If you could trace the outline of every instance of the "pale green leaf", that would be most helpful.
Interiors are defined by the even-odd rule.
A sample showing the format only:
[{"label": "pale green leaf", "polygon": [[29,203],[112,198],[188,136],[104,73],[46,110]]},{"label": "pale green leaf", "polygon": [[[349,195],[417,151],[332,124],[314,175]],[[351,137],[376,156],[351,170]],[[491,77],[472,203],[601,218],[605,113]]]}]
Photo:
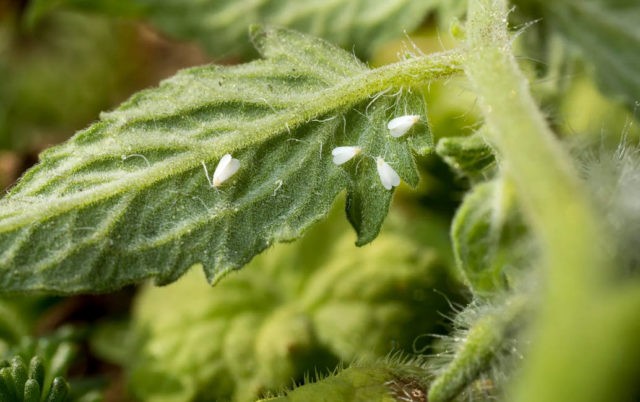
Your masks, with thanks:
[{"label": "pale green leaf", "polygon": [[348,368],[313,383],[306,384],[291,391],[282,396],[260,400],[259,402],[395,402],[403,401],[412,402],[426,401],[427,391],[427,385],[424,379],[426,370],[418,364],[410,362],[405,363],[390,361],[380,361],[373,363],[357,363]]},{"label": "pale green leaf", "polygon": [[456,262],[467,284],[476,295],[491,295],[500,290],[505,290],[514,284],[518,273],[529,267],[531,256],[531,246],[527,240],[526,229],[516,205],[513,190],[506,180],[498,178],[492,181],[476,185],[467,196],[457,212],[452,223],[451,234]]},{"label": "pale green leaf", "polygon": [[[255,29],[253,40],[266,59],[233,67],[205,66],[182,71],[156,88],[139,93],[64,144],[43,152],[40,164],[30,170],[0,203],[0,280],[2,291],[46,290],[67,293],[109,290],[153,276],[159,284],[172,282],[194,263],[201,263],[212,283],[225,273],[243,266],[255,255],[277,241],[291,241],[326,214],[338,193],[346,188],[348,216],[358,233],[358,245],[371,241],[379,231],[393,193],[381,185],[374,158],[382,155],[408,184],[415,186],[419,180],[411,151],[429,152],[432,141],[426,123],[417,124],[407,136],[396,139],[389,136],[386,124],[393,116],[406,113],[426,115],[422,97],[406,89],[393,95],[393,87],[458,70],[451,57],[415,59],[371,71],[349,54],[320,40],[285,30]],[[202,164],[212,173],[220,158],[229,152],[240,161],[240,170],[217,189],[211,188]],[[362,154],[341,167],[332,163],[331,150],[339,145],[360,145]]]},{"label": "pale green leaf", "polygon": [[[397,213],[391,215],[374,247],[355,248],[345,220],[334,213],[332,217],[313,228],[300,240],[292,244],[281,244],[254,259],[246,268],[211,288],[203,281],[199,270],[194,270],[172,285],[165,287],[145,287],[136,301],[133,318],[139,339],[136,359],[131,370],[131,388],[140,400],[151,401],[229,400],[248,401],[266,393],[290,387],[293,381],[301,383],[306,373],[331,371],[339,361],[351,362],[355,359],[377,360],[392,352],[412,353],[415,339],[435,331],[448,308],[446,299],[432,289],[453,295],[448,275],[430,246],[418,236],[409,236],[407,230],[431,228],[429,220],[424,218],[400,219]],[[418,341],[418,347],[424,347],[429,338]]]},{"label": "pale green leaf", "polygon": [[441,0],[330,0],[308,0],[304,1],[284,0],[259,0],[247,1],[225,0],[206,1],[196,0],[134,0],[143,7],[149,19],[162,30],[178,38],[195,40],[201,43],[211,55],[220,56],[246,55],[253,49],[245,44],[246,29],[249,25],[257,23],[273,24],[295,29],[327,39],[361,55],[367,55],[379,45],[390,39],[401,37],[406,32],[412,31],[426,18],[427,14]]},{"label": "pale green leaf", "polygon": [[632,108],[640,99],[640,26],[640,3],[636,0],[574,0],[546,1],[536,0],[543,8],[554,28],[563,34],[566,39],[579,50],[587,63],[595,68],[596,77],[603,88],[610,94],[616,96]]}]

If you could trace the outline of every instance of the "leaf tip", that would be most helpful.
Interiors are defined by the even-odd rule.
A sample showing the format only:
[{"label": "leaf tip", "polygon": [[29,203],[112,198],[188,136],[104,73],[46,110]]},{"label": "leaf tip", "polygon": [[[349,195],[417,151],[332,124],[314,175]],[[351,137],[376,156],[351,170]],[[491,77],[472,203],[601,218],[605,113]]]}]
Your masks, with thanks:
[{"label": "leaf tip", "polygon": [[362,236],[358,235],[358,237],[355,243],[355,244],[357,247],[361,247],[365,246],[370,243],[374,240],[375,236]]},{"label": "leaf tip", "polygon": [[258,52],[262,53],[264,48],[264,44],[268,31],[267,27],[261,24],[253,24],[249,26],[249,37],[251,42]]},{"label": "leaf tip", "polygon": [[228,276],[232,272],[237,271],[237,268],[229,267],[225,267],[213,269],[207,269],[209,267],[201,266],[204,272],[206,279],[210,286],[216,286],[220,281]]},{"label": "leaf tip", "polygon": [[260,35],[264,33],[264,26],[261,24],[257,23],[255,24],[251,24],[249,27],[249,34],[251,38],[253,38]]}]

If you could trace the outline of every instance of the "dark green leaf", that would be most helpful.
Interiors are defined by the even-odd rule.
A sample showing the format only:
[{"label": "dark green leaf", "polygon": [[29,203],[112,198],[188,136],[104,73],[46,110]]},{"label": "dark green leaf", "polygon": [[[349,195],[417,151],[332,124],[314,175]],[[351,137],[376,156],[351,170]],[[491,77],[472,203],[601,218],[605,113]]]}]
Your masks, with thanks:
[{"label": "dark green leaf", "polygon": [[42,360],[39,356],[34,356],[30,362],[28,378],[35,380],[38,384],[43,384],[45,379],[45,371],[44,364]]},{"label": "dark green leaf", "polygon": [[69,393],[69,386],[65,379],[61,377],[56,377],[53,381],[47,397],[46,402],[65,402]]},{"label": "dark green leaf", "polygon": [[[45,338],[40,338],[36,340],[26,336],[21,339],[20,344],[15,345],[5,352],[10,360],[0,360],[0,366],[5,366],[0,372],[0,383],[5,384],[0,387],[0,401],[4,401],[2,395],[11,394],[10,402],[35,400],[40,401],[40,397],[47,394],[51,386],[51,381],[53,377],[65,375],[71,360],[70,344],[63,339],[71,333],[63,328]],[[29,360],[29,367],[24,363]]]},{"label": "dark green leaf", "polygon": [[598,80],[604,90],[620,99],[631,108],[635,107],[640,98],[640,26],[640,3],[636,0],[573,0],[545,1],[537,0],[548,15],[553,27],[561,32],[567,40],[579,50],[587,63],[593,66]]},{"label": "dark green leaf", "polygon": [[[209,281],[242,266],[272,243],[298,238],[303,231],[326,214],[338,193],[348,188],[348,215],[357,231],[359,245],[374,239],[386,214],[392,193],[382,189],[373,158],[382,155],[408,184],[416,186],[418,179],[411,151],[427,152],[432,141],[425,122],[400,139],[390,138],[385,122],[399,114],[426,114],[422,97],[405,89],[401,95],[388,95],[394,86],[404,84],[397,74],[424,74],[423,64],[413,72],[405,63],[393,68],[369,70],[351,55],[322,41],[284,30],[255,29],[252,38],[266,59],[235,67],[206,66],[183,71],[154,89],[143,91],[64,144],[42,153],[41,160],[0,203],[0,283],[3,291],[47,290],[63,293],[106,291],[153,276],[159,284],[172,282],[194,263],[202,263]],[[242,162],[239,172],[215,190],[210,187],[203,165],[212,173],[221,157],[229,152]],[[363,153],[343,166],[333,164],[330,150],[339,145],[360,145]]]},{"label": "dark green leaf", "polygon": [[367,55],[384,41],[402,36],[404,32],[413,30],[421,23],[437,1],[429,0],[422,1],[400,0],[391,2],[384,0],[339,0],[335,1],[315,0],[298,1],[290,0],[237,1],[232,0],[201,1],[197,0],[134,0],[143,6],[151,21],[162,30],[179,38],[197,40],[214,56],[225,56],[246,55],[253,50],[245,44],[246,28],[252,24],[261,23],[284,26],[312,34],[327,39],[361,55]]},{"label": "dark green leaf", "polygon": [[11,391],[11,389],[7,383],[4,376],[0,375],[0,402],[13,402],[15,399]]},{"label": "dark green leaf", "polygon": [[18,396],[15,383],[12,374],[11,368],[7,367],[3,367],[5,368],[0,369],[0,382],[4,384],[1,388],[1,392],[9,396],[9,401],[14,401],[18,399]]},{"label": "dark green leaf", "polygon": [[25,365],[24,360],[19,356],[17,356],[12,359],[11,366],[11,371],[14,383],[16,387],[16,391],[17,395],[22,396],[24,395],[24,387],[28,377],[27,369]]},{"label": "dark green leaf", "polygon": [[25,384],[24,395],[24,402],[40,402],[41,394],[41,390],[40,385],[37,380],[32,379],[28,379]]}]

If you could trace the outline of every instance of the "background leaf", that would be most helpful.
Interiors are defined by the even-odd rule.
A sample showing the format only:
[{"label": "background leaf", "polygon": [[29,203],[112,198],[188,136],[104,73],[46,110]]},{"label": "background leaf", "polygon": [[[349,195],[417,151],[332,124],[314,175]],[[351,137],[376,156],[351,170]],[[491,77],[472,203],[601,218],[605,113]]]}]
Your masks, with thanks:
[{"label": "background leaf", "polygon": [[0,72],[5,79],[0,81],[0,149],[10,149],[20,151],[30,151],[67,139],[70,133],[89,124],[100,111],[112,106],[118,100],[124,99],[130,81],[143,74],[140,70],[140,49],[134,46],[133,30],[130,26],[100,17],[67,12],[52,14],[36,31],[24,33],[7,17],[0,15]]},{"label": "background leaf", "polygon": [[[366,68],[351,55],[324,42],[289,31],[269,29],[253,31],[254,42],[267,59],[235,67],[207,66],[185,70],[153,89],[138,93],[113,112],[102,114],[102,119],[64,144],[43,152],[41,163],[29,171],[0,204],[0,282],[4,291],[45,290],[67,293],[109,290],[153,276],[160,283],[172,282],[194,263],[202,263],[210,281],[247,263],[253,256],[275,242],[295,239],[310,225],[325,215],[339,192],[348,187],[348,214],[358,233],[358,244],[369,243],[378,233],[393,193],[383,189],[375,168],[374,156],[383,156],[407,183],[416,186],[418,178],[410,148],[425,153],[432,147],[425,119],[406,136],[395,140],[388,135],[385,123],[397,114],[426,114],[422,97],[405,91],[398,97],[375,92],[391,89],[395,70],[387,70],[388,82],[376,71]],[[218,160],[228,152],[241,161],[240,171],[219,189],[210,188],[202,166],[204,162],[212,172]],[[342,168],[334,165],[330,153],[337,145],[361,145],[363,154]]]},{"label": "background leaf", "polygon": [[199,270],[193,270],[178,282],[167,287],[146,287],[135,302],[134,321],[139,340],[137,359],[132,368],[131,386],[137,396],[143,400],[186,401],[199,399],[249,401],[268,391],[276,391],[302,381],[306,373],[325,373],[335,368],[339,361],[350,362],[357,358],[367,361],[376,361],[391,352],[412,352],[416,337],[437,332],[441,317],[448,309],[447,301],[439,292],[449,293],[452,285],[447,271],[432,248],[422,239],[430,235],[410,236],[405,229],[410,221],[413,229],[408,232],[425,233],[432,229],[428,219],[416,217],[409,219],[393,214],[374,247],[354,248],[345,220],[334,212],[333,217],[315,227],[294,244],[277,246],[256,258],[246,268],[212,288],[202,281]]},{"label": "background leaf", "polygon": [[345,369],[313,383],[306,384],[288,392],[283,396],[265,399],[258,402],[322,402],[326,401],[339,402],[395,402],[399,401],[416,402],[426,401],[426,391],[427,385],[424,380],[425,369],[418,363],[410,362],[381,361],[373,363],[357,363]]},{"label": "background leaf", "polygon": [[545,1],[535,0],[535,4],[540,7],[552,30],[559,32],[572,46],[579,50],[586,63],[594,68],[597,80],[605,92],[618,98],[633,110],[640,98],[640,56],[640,24],[640,3],[635,0],[575,0]]},{"label": "background leaf", "polygon": [[120,0],[30,0],[26,6],[26,10],[23,17],[23,24],[29,29],[35,28],[38,24],[42,23],[42,19],[47,17],[53,11],[63,8],[80,10],[97,14],[116,16],[138,16],[141,12],[141,7],[133,1],[128,0],[124,1]]},{"label": "background leaf", "polygon": [[383,0],[325,0],[289,1],[275,0],[245,1],[221,0],[204,2],[197,0],[134,0],[141,5],[151,22],[162,30],[175,37],[194,40],[202,44],[209,53],[218,57],[225,56],[250,55],[253,49],[245,44],[246,29],[250,24],[261,23],[284,26],[321,37],[338,44],[362,56],[368,55],[379,45],[390,39],[402,36],[405,31],[409,32],[416,28],[426,17],[429,10],[433,9],[438,0],[413,1],[409,0],[399,0],[391,2]]},{"label": "background leaf", "polygon": [[514,284],[518,273],[524,271],[531,263],[531,246],[527,240],[525,227],[516,205],[513,192],[509,184],[501,178],[475,186],[467,195],[454,218],[451,229],[451,234],[456,262],[467,284],[476,295],[483,296],[499,294],[501,290],[507,290]]},{"label": "background leaf", "polygon": [[473,181],[477,181],[483,178],[490,177],[495,173],[496,167],[494,152],[484,139],[481,133],[474,133],[473,135],[462,137],[446,137],[437,142],[436,152],[450,167],[460,175],[467,177]]}]

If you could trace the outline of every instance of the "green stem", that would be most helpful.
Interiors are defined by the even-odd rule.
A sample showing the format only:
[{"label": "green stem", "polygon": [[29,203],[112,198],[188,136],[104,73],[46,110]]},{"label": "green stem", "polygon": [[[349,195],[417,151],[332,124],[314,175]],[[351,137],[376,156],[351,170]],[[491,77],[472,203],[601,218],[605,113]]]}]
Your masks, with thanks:
[{"label": "green stem", "polygon": [[524,295],[516,295],[509,299],[495,311],[483,316],[473,324],[450,362],[431,384],[427,400],[431,402],[444,402],[454,398],[487,370],[505,345],[508,338],[513,337],[513,331],[519,327],[530,306],[530,299]]},{"label": "green stem", "polygon": [[570,298],[581,298],[581,293],[588,292],[593,287],[573,286],[576,280],[586,281],[595,279],[602,272],[601,267],[605,261],[602,250],[597,246],[601,239],[596,215],[589,201],[588,195],[571,164],[569,156],[555,138],[531,95],[527,80],[519,69],[510,49],[510,40],[506,27],[507,16],[505,0],[475,0],[470,2],[468,28],[468,54],[466,72],[477,94],[489,129],[488,138],[500,150],[504,172],[511,177],[516,186],[519,199],[530,224],[541,243],[549,274],[548,291],[555,297],[567,298],[567,292],[575,292]]},{"label": "green stem", "polygon": [[594,328],[588,316],[590,301],[601,293],[607,267],[610,263],[602,247],[604,237],[598,224],[598,219],[587,193],[570,163],[570,158],[557,141],[531,96],[527,81],[519,69],[511,51],[510,40],[507,30],[507,0],[471,0],[469,8],[467,29],[468,40],[466,72],[479,99],[489,130],[488,138],[500,152],[504,163],[503,170],[515,183],[518,197],[525,215],[541,246],[545,275],[545,295],[529,358],[512,400],[520,402],[576,400],[575,394],[586,395],[586,400],[597,401],[597,392],[590,395],[582,391],[592,383],[588,377],[593,371],[576,369],[576,365],[593,368],[609,362],[602,353],[596,353],[590,341],[603,338],[598,335],[590,336],[583,331],[589,322],[591,334],[601,334],[607,328]]}]

